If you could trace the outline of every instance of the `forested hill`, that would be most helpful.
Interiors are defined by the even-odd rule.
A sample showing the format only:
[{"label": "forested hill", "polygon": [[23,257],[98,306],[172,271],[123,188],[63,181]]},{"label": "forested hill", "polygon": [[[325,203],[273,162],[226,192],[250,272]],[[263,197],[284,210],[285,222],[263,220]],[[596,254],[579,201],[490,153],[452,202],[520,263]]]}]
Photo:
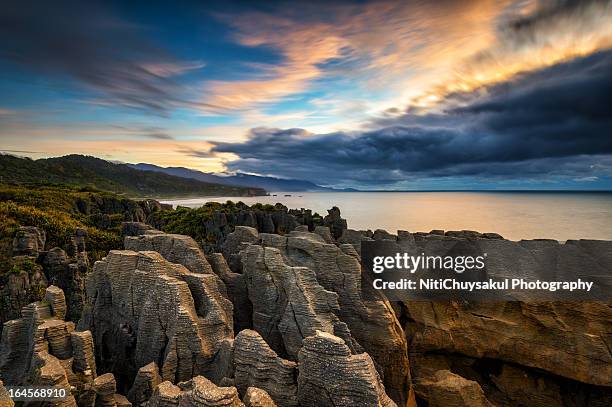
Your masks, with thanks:
[{"label": "forested hill", "polygon": [[99,189],[136,197],[207,196],[241,196],[262,195],[266,193],[263,189],[204,182],[192,179],[174,176],[158,172],[138,170],[127,165],[114,163],[94,157],[79,155],[69,155],[61,157],[35,160],[5,154],[0,156],[0,182],[21,184],[32,183],[42,183],[65,184],[95,187]]}]

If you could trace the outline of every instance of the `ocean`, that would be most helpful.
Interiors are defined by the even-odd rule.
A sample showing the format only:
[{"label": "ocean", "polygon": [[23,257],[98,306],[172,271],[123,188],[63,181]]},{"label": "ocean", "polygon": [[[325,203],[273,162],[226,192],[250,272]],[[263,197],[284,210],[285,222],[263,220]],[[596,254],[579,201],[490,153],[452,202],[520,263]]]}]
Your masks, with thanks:
[{"label": "ocean", "polygon": [[308,208],[324,216],[332,206],[338,206],[350,229],[384,229],[393,233],[399,229],[412,232],[436,229],[451,230],[474,230],[482,232],[495,232],[511,240],[546,238],[564,241],[571,239],[595,239],[612,240],[612,192],[486,192],[274,192],[275,196],[245,197],[212,197],[166,200],[161,202],[191,207],[197,207],[208,201],[224,202],[228,200],[241,201],[249,205],[257,202],[273,204],[279,202],[290,208]]}]

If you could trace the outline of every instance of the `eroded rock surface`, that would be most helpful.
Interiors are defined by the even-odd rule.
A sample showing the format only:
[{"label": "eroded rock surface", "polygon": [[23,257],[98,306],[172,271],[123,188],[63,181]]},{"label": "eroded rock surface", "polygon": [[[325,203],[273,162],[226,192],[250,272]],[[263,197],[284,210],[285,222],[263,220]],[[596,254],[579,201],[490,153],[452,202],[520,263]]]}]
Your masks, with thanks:
[{"label": "eroded rock surface", "polygon": [[[349,332],[336,315],[339,311],[338,296],[335,292],[325,290],[319,283],[313,270],[306,267],[294,267],[286,265],[280,250],[274,247],[264,247],[257,245],[250,245],[241,252],[250,300],[253,304],[253,326],[275,350],[293,360],[297,360],[297,354],[305,337],[314,335],[317,330],[329,332]],[[265,238],[279,239],[279,235],[261,235]]]},{"label": "eroded rock surface", "polygon": [[[481,302],[437,301],[405,301],[398,315],[404,321],[409,344],[411,363],[417,393],[423,398],[424,384],[431,383],[435,369],[450,370],[472,380],[478,380],[490,401],[500,405],[560,406],[565,405],[596,405],[612,395],[612,359],[609,334],[612,330],[612,309],[607,303],[579,301],[569,302],[531,301]],[[595,276],[603,276],[612,269],[612,242],[592,241],[568,241],[565,245],[553,240],[508,241],[495,234],[481,234],[463,231],[455,233],[440,233],[418,236],[416,241],[418,253],[447,253],[459,244],[478,253],[487,253],[486,270],[489,275],[506,277],[531,276],[545,271],[558,280],[574,280],[586,271]]]},{"label": "eroded rock surface", "polygon": [[435,373],[435,382],[430,386],[429,403],[429,407],[494,407],[486,398],[482,389],[478,383],[474,381],[468,380],[447,370],[442,370]]},{"label": "eroded rock surface", "polygon": [[246,407],[277,407],[277,405],[268,394],[267,392],[261,389],[254,387],[249,387],[246,392],[244,398],[244,402]]},{"label": "eroded rock surface", "polygon": [[[310,306],[306,310],[320,310],[316,314],[320,320],[334,325],[334,314],[347,326],[350,336],[343,335],[350,347],[354,338],[357,353],[362,349],[370,355],[380,369],[387,392],[398,404],[404,405],[411,396],[410,391],[410,376],[406,340],[402,329],[389,302],[377,293],[368,293],[368,301],[364,300],[361,284],[361,269],[359,256],[352,245],[345,244],[338,246],[326,243],[322,237],[314,233],[300,232],[292,232],[284,236],[260,234],[261,244],[265,246],[265,251],[254,245],[249,246],[241,252],[241,256],[249,255],[250,262],[243,262],[244,273],[248,275],[251,268],[256,279],[265,279],[266,275],[273,275],[275,269],[288,271],[278,273],[284,275],[292,270],[291,275],[310,276],[312,271],[316,281],[323,289],[313,290],[308,297],[318,307]],[[268,325],[274,315],[279,316],[286,308],[282,300],[278,303],[277,289],[272,282],[253,282],[256,287],[270,287],[269,291],[256,299],[252,297],[254,309],[254,326],[275,350],[279,342],[275,337],[274,323]],[[257,302],[282,304],[279,312],[268,309],[258,310]],[[321,329],[312,325],[316,329],[342,336],[339,329]],[[317,286],[311,278],[309,285]],[[338,302],[339,308],[335,307],[334,297]],[[277,253],[269,248],[279,249]],[[292,267],[297,267],[298,274]],[[257,324],[261,318],[262,325]],[[319,298],[314,294],[319,292]]]},{"label": "eroded rock surface", "polygon": [[92,330],[100,364],[99,369],[113,372],[123,386],[130,386],[139,368],[154,362],[158,364],[162,379],[174,382],[188,380],[198,374],[212,374],[215,368],[214,360],[224,340],[233,338],[232,304],[225,296],[223,284],[215,274],[196,273],[179,264],[171,263],[156,252],[149,251],[137,252],[127,251],[111,251],[105,259],[96,263],[87,281],[88,300],[79,327]]},{"label": "eroded rock surface", "polygon": [[46,291],[44,301],[30,304],[23,309],[22,318],[6,322],[0,345],[0,377],[6,384],[14,386],[34,385],[41,386],[58,386],[68,389],[73,389],[78,399],[72,394],[62,400],[49,401],[47,405],[72,407],[77,405],[82,406],[93,407],[94,403],[108,406],[129,405],[129,402],[116,404],[115,400],[123,400],[122,396],[116,394],[114,385],[97,386],[101,383],[114,382],[114,378],[111,373],[97,378],[92,336],[90,331],[74,331],[74,323],[63,321],[66,311],[66,304],[63,290],[51,285]]},{"label": "eroded rock surface", "polygon": [[304,345],[299,355],[298,397],[301,407],[336,406],[366,406],[395,407],[396,405],[386,394],[383,385],[371,359],[368,354],[364,353],[353,355],[342,339],[327,333],[318,331],[315,335],[304,340]]},{"label": "eroded rock surface", "polygon": [[298,406],[297,397],[297,363],[280,358],[266,343],[258,332],[251,330],[244,330],[239,333],[234,342],[234,369],[235,385],[244,397],[250,387],[256,387],[266,391],[278,406],[283,407]]},{"label": "eroded rock surface", "polygon": [[191,380],[174,385],[170,381],[165,381],[157,386],[150,400],[148,405],[154,407],[179,406],[224,407],[244,407],[244,405],[238,396],[238,390],[234,387],[219,387],[207,379],[201,376],[195,376]]}]

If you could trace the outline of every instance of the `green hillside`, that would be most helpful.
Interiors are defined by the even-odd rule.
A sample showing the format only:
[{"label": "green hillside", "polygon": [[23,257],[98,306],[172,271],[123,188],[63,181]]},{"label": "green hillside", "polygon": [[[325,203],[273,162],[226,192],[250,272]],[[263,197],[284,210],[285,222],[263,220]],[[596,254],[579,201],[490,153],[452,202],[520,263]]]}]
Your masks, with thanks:
[{"label": "green hillside", "polygon": [[117,164],[93,157],[80,155],[70,155],[61,157],[35,160],[7,155],[0,155],[0,183],[25,184],[67,184],[92,187],[102,190],[138,197],[216,196],[241,196],[264,195],[265,191],[260,188],[254,188],[234,186],[203,182],[192,179],[178,177],[158,172],[138,170],[124,164]]}]

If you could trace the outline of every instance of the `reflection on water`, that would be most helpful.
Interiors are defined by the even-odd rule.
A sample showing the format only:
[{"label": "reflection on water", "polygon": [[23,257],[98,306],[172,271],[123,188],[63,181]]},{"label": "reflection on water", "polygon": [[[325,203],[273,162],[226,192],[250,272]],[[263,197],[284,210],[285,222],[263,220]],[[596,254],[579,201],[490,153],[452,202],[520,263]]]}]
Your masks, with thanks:
[{"label": "reflection on water", "polygon": [[208,201],[224,202],[228,200],[240,200],[248,204],[281,202],[290,208],[308,208],[323,215],[334,205],[341,209],[342,216],[348,220],[349,229],[372,229],[381,228],[393,232],[399,229],[411,231],[428,231],[433,229],[456,230],[468,229],[483,232],[496,232],[511,240],[549,238],[562,241],[581,238],[612,240],[612,193],[500,192],[360,192],[343,193],[315,192],[285,193],[279,192],[274,196],[239,198],[233,197],[182,199],[162,201],[176,205],[197,207]]}]

